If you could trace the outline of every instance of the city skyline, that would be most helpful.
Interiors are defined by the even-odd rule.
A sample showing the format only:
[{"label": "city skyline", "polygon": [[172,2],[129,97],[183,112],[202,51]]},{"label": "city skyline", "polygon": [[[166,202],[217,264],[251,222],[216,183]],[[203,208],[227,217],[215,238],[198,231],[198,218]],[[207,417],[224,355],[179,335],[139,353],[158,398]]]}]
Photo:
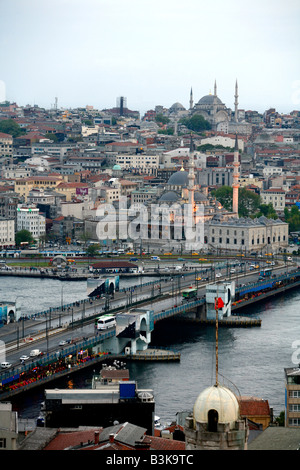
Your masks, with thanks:
[{"label": "city skyline", "polygon": [[35,104],[50,109],[58,97],[58,107],[66,108],[92,106],[97,109],[115,108],[117,96],[126,96],[128,108],[140,111],[141,115],[158,104],[168,108],[178,101],[188,110],[191,87],[195,104],[203,96],[213,92],[215,79],[218,86],[218,96],[227,107],[234,109],[235,81],[239,83],[239,109],[263,111],[273,106],[279,113],[287,113],[300,108],[300,67],[298,58],[300,5],[296,0],[288,0],[283,4],[278,0],[260,2],[256,0],[246,6],[232,0],[225,4],[218,0],[208,6],[202,1],[188,0],[183,4],[166,0],[162,4],[155,0],[142,2],[131,0],[125,4],[119,0],[113,2],[89,0],[83,3],[78,0],[57,0],[40,2],[36,0],[13,0],[7,3],[2,2],[0,9],[3,26],[0,35],[0,59],[4,65],[0,78],[0,101],[9,100],[22,106]]}]

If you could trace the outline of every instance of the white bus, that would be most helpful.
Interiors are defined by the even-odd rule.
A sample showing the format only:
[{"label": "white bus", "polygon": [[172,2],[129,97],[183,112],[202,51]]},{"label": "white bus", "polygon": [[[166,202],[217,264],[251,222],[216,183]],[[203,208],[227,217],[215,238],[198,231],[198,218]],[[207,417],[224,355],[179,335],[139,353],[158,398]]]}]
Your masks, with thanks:
[{"label": "white bus", "polygon": [[97,329],[99,330],[103,330],[116,326],[116,321],[114,316],[109,315],[105,315],[101,317],[100,317],[97,322]]}]

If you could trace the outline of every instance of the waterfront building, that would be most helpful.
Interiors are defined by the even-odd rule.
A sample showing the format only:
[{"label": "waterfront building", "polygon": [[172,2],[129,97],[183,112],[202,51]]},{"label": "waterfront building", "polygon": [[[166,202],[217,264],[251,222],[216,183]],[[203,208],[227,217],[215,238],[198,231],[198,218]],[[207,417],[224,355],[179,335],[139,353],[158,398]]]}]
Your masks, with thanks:
[{"label": "waterfront building", "polygon": [[0,249],[13,248],[15,245],[15,223],[14,219],[2,217],[0,217]]},{"label": "waterfront building", "polygon": [[17,212],[17,232],[23,230],[29,231],[34,239],[41,239],[45,235],[46,231],[46,224],[45,217],[41,215],[39,209],[34,205],[18,205]]},{"label": "waterfront building", "polygon": [[300,427],[300,364],[298,367],[290,368],[285,368],[285,427]]},{"label": "waterfront building", "polygon": [[145,427],[147,434],[154,435],[154,418],[155,402],[152,390],[138,389],[136,381],[121,381],[117,384],[113,384],[100,386],[94,389],[60,389],[45,389],[45,405],[43,410],[45,418],[45,426],[52,428],[86,426],[100,426],[104,427],[111,426],[116,423],[122,423],[129,422],[135,425]]},{"label": "waterfront building", "polygon": [[216,217],[209,221],[207,225],[207,246],[211,249],[242,251],[247,253],[257,251],[272,252],[281,250],[288,246],[288,224],[283,222],[279,219],[269,219],[263,216],[253,219],[244,217],[238,218],[229,218],[225,221],[222,217],[218,218]]}]

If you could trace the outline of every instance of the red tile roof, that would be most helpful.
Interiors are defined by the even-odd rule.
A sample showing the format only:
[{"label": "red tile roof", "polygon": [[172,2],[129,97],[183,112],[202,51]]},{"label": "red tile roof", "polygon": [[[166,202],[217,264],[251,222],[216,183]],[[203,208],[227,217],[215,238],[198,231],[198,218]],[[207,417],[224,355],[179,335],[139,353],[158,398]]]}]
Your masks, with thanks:
[{"label": "red tile roof", "polygon": [[264,400],[260,398],[254,397],[240,397],[239,399],[240,411],[241,416],[260,416],[264,415],[266,416],[270,416],[270,409],[269,405],[268,400]]}]

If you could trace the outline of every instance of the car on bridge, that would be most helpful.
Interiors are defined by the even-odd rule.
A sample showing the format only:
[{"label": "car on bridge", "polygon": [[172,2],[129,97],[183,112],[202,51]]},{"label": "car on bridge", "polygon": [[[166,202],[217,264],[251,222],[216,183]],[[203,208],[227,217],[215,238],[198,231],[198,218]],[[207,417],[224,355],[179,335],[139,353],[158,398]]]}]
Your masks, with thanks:
[{"label": "car on bridge", "polygon": [[8,362],[2,362],[1,365],[1,369],[7,369],[12,367],[12,364]]},{"label": "car on bridge", "polygon": [[24,362],[30,359],[30,357],[26,355],[22,355],[20,358],[20,361],[23,362]]}]

